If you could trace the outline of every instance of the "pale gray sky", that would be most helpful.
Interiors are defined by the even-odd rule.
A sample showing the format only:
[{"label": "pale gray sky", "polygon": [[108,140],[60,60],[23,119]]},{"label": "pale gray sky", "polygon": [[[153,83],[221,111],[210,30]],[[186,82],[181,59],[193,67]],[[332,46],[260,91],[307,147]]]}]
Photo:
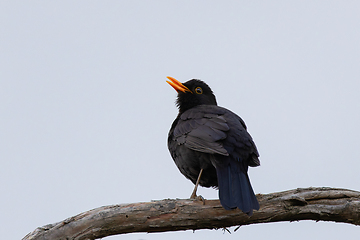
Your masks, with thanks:
[{"label": "pale gray sky", "polygon": [[[180,174],[169,154],[166,145],[167,133],[178,112],[174,104],[176,93],[166,82],[166,76],[172,76],[183,82],[193,78],[202,79],[212,87],[219,104],[235,112],[245,120],[260,152],[261,167],[250,169],[250,176],[255,193],[268,193],[301,187],[320,186],[338,187],[359,190],[360,154],[360,1],[205,1],[1,1],[0,6],[0,162],[0,228],[2,239],[20,239],[34,229],[100,206],[168,198],[188,198],[194,185]],[[236,233],[230,234],[212,230],[151,234],[140,233],[111,237],[107,239],[210,239],[329,239],[355,239],[359,234],[360,228],[346,224],[305,221],[290,223],[262,224],[241,227]],[[217,190],[200,188],[199,193],[207,199],[217,198]]]}]

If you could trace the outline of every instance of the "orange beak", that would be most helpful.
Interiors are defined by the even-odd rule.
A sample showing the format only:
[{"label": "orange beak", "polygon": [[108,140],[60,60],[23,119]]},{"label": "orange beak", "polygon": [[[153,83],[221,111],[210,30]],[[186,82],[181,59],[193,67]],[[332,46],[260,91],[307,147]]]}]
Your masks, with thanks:
[{"label": "orange beak", "polygon": [[185,93],[187,91],[191,93],[193,92],[190,90],[179,81],[174,78],[170,77],[166,77],[171,81],[165,81],[168,83],[177,91],[181,91]]}]

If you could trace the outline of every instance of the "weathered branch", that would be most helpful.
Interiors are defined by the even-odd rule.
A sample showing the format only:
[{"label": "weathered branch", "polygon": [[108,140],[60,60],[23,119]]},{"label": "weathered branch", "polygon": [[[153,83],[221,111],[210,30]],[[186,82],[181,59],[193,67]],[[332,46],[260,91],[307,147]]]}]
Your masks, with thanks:
[{"label": "weathered branch", "polygon": [[50,224],[39,228],[25,236],[22,240],[73,239],[80,240],[101,238],[112,235],[135,232],[159,232],[185,230],[210,229],[261,223],[285,221],[314,220],[341,222],[360,225],[360,192],[345,189],[323,188],[306,188],[268,194],[261,194],[257,195],[261,208],[250,217],[238,210],[227,211],[223,209],[218,200],[205,200],[205,204],[198,200],[168,199],[143,203],[123,204],[102,207],[88,211],[54,224]]}]

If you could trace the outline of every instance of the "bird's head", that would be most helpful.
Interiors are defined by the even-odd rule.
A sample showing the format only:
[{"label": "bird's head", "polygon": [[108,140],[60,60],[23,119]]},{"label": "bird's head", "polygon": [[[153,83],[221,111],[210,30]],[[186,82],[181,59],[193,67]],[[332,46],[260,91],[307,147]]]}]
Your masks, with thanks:
[{"label": "bird's head", "polygon": [[181,113],[189,109],[199,105],[217,105],[216,99],[210,87],[204,82],[200,80],[194,79],[188,81],[184,83],[182,83],[175,79],[171,77],[166,77],[171,81],[167,81],[178,93],[176,103],[179,109],[180,114]]}]

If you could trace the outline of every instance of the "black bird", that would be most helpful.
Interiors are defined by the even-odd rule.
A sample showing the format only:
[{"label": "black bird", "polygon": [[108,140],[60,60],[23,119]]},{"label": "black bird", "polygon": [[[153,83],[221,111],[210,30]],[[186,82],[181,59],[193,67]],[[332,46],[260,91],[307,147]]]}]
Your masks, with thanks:
[{"label": "black bird", "polygon": [[259,204],[252,188],[250,182],[247,172],[249,166],[255,167],[260,165],[259,154],[250,134],[247,132],[245,123],[239,116],[227,109],[217,106],[216,99],[211,89],[205,82],[195,79],[182,83],[171,77],[166,77],[171,81],[167,81],[178,93],[176,104],[179,109],[179,113],[172,125],[168,135],[168,148],[172,157],[181,173],[195,184],[194,190],[190,198],[195,198],[198,184],[205,187],[218,187],[219,191],[219,198],[222,205],[226,210],[238,208],[251,217],[254,209],[259,210]]}]

